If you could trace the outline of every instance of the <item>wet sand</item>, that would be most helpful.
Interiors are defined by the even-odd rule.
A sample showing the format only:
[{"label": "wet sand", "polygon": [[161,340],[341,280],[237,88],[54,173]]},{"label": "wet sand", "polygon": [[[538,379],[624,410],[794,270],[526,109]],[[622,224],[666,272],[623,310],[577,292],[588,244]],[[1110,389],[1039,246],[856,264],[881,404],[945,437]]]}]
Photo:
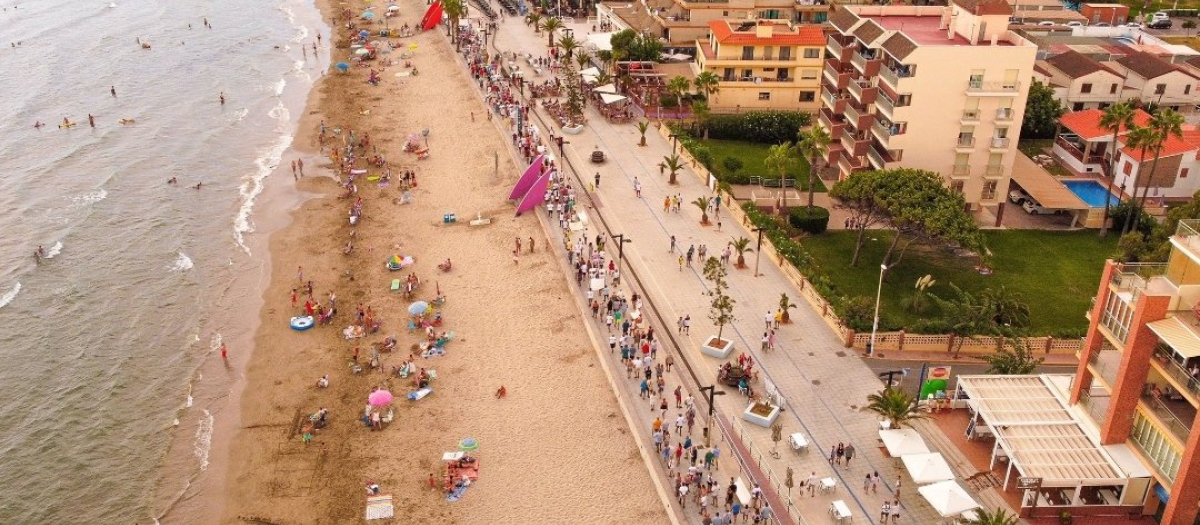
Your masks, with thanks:
[{"label": "wet sand", "polygon": [[[367,85],[365,69],[329,73],[316,87],[294,146],[306,159],[300,190],[322,194],[292,211],[293,224],[271,237],[272,270],[241,403],[241,426],[232,443],[224,522],[233,523],[347,523],[363,519],[367,481],[374,481],[395,498],[398,523],[661,523],[667,519],[594,353],[565,280],[555,266],[543,232],[534,215],[515,218],[505,198],[519,168],[509,159],[507,138],[497,129],[439,29],[399,41],[419,44],[411,59],[420,76],[395,77],[401,66],[387,67],[380,87]],[[351,375],[348,364],[356,345],[364,362],[370,357],[369,344],[394,334],[400,341],[396,352],[383,355],[383,369],[400,364],[421,335],[406,330],[408,301],[388,289],[389,281],[410,271],[389,273],[383,263],[394,253],[416,257],[412,270],[423,280],[416,298],[430,300],[438,284],[446,297],[444,330],[455,332],[446,355],[416,362],[438,372],[432,396],[414,403],[401,398],[411,390],[410,382],[376,371]],[[352,229],[346,217],[353,199],[340,199],[326,159],[319,158],[315,131],[319,122],[366,134],[392,163],[394,176],[406,165],[417,169],[418,185],[413,204],[400,204],[398,184],[383,189],[363,179],[357,185],[365,204],[352,256],[341,253]],[[468,435],[480,441],[481,477],[459,503],[449,503],[426,483],[430,473],[441,476],[440,457]],[[295,333],[287,321],[300,310],[289,301],[299,265],[321,303],[331,290],[338,295],[338,314],[332,325]],[[398,395],[396,419],[381,432],[371,432],[358,421],[368,393],[379,385]],[[379,334],[347,342],[341,334],[359,303],[371,306],[384,324]],[[299,437],[300,418],[323,407],[330,409],[332,424],[306,446]],[[406,136],[429,127],[430,158],[420,161],[402,150]],[[391,27],[414,22],[422,15],[407,3]],[[349,55],[345,39],[335,43],[334,63]],[[478,213],[494,221],[475,228],[466,223]],[[461,219],[457,225],[441,225],[442,214],[453,212]],[[436,265],[447,257],[454,261],[453,271],[441,274]],[[517,236],[524,247],[517,265],[511,255]],[[317,378],[329,374],[331,388],[316,389]],[[328,2],[318,2],[327,20],[335,15]],[[501,384],[509,391],[506,400],[493,398]],[[538,250],[529,254],[529,238],[533,237]],[[498,153],[500,176],[492,170]]]}]

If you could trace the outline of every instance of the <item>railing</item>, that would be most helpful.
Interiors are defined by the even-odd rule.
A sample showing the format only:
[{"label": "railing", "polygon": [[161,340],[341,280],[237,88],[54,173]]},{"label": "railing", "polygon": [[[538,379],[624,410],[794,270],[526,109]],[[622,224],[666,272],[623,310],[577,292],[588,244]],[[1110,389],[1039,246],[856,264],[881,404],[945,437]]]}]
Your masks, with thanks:
[{"label": "railing", "polygon": [[861,50],[857,50],[851,57],[851,62],[855,68],[861,72],[865,72],[865,66],[867,61],[876,59],[878,52],[869,52],[865,53]]},{"label": "railing", "polygon": [[894,108],[895,108],[894,102],[881,91],[878,94],[875,101],[876,108],[880,111],[880,113],[890,120],[892,120]]},{"label": "railing", "polygon": [[[791,62],[797,62],[801,60],[798,57],[803,55],[790,56],[786,57],[780,56],[757,56],[751,55],[749,58],[744,55],[735,55],[737,56],[727,57],[718,56],[715,60],[738,61],[768,61]],[[809,59],[813,61],[817,59]]]},{"label": "railing", "polygon": [[1200,219],[1183,219],[1178,222],[1177,228],[1175,236],[1186,245],[1194,250],[1198,247],[1197,238],[1200,234]]},{"label": "railing", "polygon": [[961,148],[973,148],[975,143],[975,138],[972,136],[968,136],[964,137],[960,136],[957,140],[956,147]]},{"label": "railing", "polygon": [[997,178],[1003,175],[1003,165],[987,165],[984,172],[984,176],[990,178]]},{"label": "railing", "polygon": [[867,147],[867,156],[869,160],[876,169],[884,169],[886,166],[886,162],[882,155],[877,150],[874,146]]},{"label": "railing", "polygon": [[968,93],[975,93],[979,94],[986,93],[994,93],[1009,94],[1019,92],[1020,88],[1020,83],[1016,81],[1002,81],[998,82],[994,81],[989,82],[970,80],[967,89]]},{"label": "railing", "polygon": [[[1136,299],[1149,285],[1151,280],[1165,275],[1167,268],[1166,263],[1122,263],[1113,270],[1110,282],[1119,292],[1131,292],[1134,297],[1128,302],[1131,306],[1136,303]],[[1179,221],[1181,227],[1184,221]]]},{"label": "railing", "polygon": [[1200,398],[1200,378],[1193,377],[1183,366],[1173,359],[1172,354],[1162,347],[1156,347],[1154,353],[1162,369],[1173,379],[1178,383],[1184,385],[1187,391],[1195,397]]},{"label": "railing", "polygon": [[1111,389],[1115,384],[1122,357],[1122,353],[1105,341],[1100,350],[1091,356],[1089,363],[1106,383]]},{"label": "railing", "polygon": [[871,128],[873,132],[883,145],[887,146],[892,134],[890,129],[884,127],[881,122],[878,121],[873,123]]},{"label": "railing", "polygon": [[1159,398],[1149,393],[1144,393],[1141,398],[1152,412],[1157,416],[1162,423],[1180,442],[1186,444],[1191,433],[1190,422],[1184,422]]},{"label": "railing", "polygon": [[898,71],[892,68],[886,67],[881,67],[879,73],[880,78],[884,80],[889,86],[898,91],[900,86],[899,85],[900,79],[907,78],[914,76],[908,72]]},{"label": "railing", "polygon": [[959,178],[965,178],[970,176],[971,166],[964,164],[954,165],[952,169],[952,177]]},{"label": "railing", "polygon": [[1173,482],[1178,472],[1182,457],[1182,450],[1174,445],[1157,427],[1150,423],[1150,417],[1140,410],[1136,414],[1133,430],[1130,434],[1130,441],[1141,451],[1144,458],[1148,460],[1163,477]]},{"label": "railing", "polygon": [[738,83],[787,83],[794,82],[795,78],[786,78],[782,79],[778,78],[760,77],[735,77],[731,79],[722,78],[721,82]]},{"label": "railing", "polygon": [[1111,397],[1107,396],[1093,396],[1089,390],[1083,390],[1080,396],[1080,402],[1085,408],[1088,414],[1092,416],[1097,426],[1101,426],[1105,420],[1109,406],[1111,402]]},{"label": "railing", "polygon": [[848,83],[848,90],[854,99],[861,103],[862,97],[862,90],[871,87],[869,83],[861,80],[853,80]]},{"label": "railing", "polygon": [[1014,115],[1014,111],[1010,108],[997,108],[995,119],[998,120],[1005,121],[1012,120]]},{"label": "railing", "polygon": [[845,116],[850,125],[857,129],[860,124],[859,119],[860,121],[861,113],[853,105],[847,104],[844,111]]},{"label": "railing", "polygon": [[1083,151],[1077,146],[1059,135],[1055,140],[1055,144],[1061,148],[1073,157],[1082,162],[1088,164],[1100,164],[1104,157],[1100,154],[1094,154],[1086,156]]},{"label": "railing", "polygon": [[963,110],[961,120],[968,121],[978,121],[980,118],[980,110],[976,109],[970,109],[966,110]]},{"label": "railing", "polygon": [[1010,142],[1010,139],[1006,137],[992,137],[990,143],[990,148],[995,149],[1004,149],[1008,147]]},{"label": "railing", "polygon": [[837,60],[841,60],[845,49],[832,35],[827,38],[827,43],[826,48]]},{"label": "railing", "polygon": [[833,86],[838,88],[839,80],[839,76],[842,74],[832,64],[827,62],[825,65],[823,70],[825,79]]},{"label": "railing", "polygon": [[986,189],[985,190],[981,190],[980,197],[981,200],[989,201],[990,200],[995,200],[997,196],[997,193],[995,189],[990,190]]}]

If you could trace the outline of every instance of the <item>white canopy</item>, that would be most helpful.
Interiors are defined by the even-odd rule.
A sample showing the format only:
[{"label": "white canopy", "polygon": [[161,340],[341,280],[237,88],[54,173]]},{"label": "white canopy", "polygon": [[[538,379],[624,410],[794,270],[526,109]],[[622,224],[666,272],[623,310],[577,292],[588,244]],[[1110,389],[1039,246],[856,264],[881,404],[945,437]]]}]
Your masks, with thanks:
[{"label": "white canopy", "polygon": [[607,93],[616,94],[617,90],[615,86],[611,84],[606,84],[602,86],[595,88],[597,92],[602,93]]},{"label": "white canopy", "polygon": [[625,96],[606,93],[601,93],[601,98],[604,104],[610,104],[621,101],[628,99]]},{"label": "white canopy", "polygon": [[914,430],[910,428],[896,429],[880,430],[879,435],[891,457],[898,457],[913,454],[920,454],[930,452],[920,435]]},{"label": "white canopy", "polygon": [[598,77],[597,76],[585,75],[581,75],[582,80],[586,83],[589,84],[593,84],[597,82],[598,81]]},{"label": "white canopy", "polygon": [[927,483],[954,479],[955,475],[948,464],[940,453],[905,454],[901,458],[907,471],[916,483]]},{"label": "white canopy", "polygon": [[950,480],[919,487],[918,492],[927,499],[936,511],[943,517],[957,516],[966,511],[981,507],[956,481]]},{"label": "white canopy", "polygon": [[600,75],[600,71],[595,67],[590,67],[579,71],[580,75],[587,76],[596,76]]},{"label": "white canopy", "polygon": [[587,35],[587,42],[597,50],[612,50],[611,38],[614,33],[612,32],[606,32],[604,33],[594,33]]}]

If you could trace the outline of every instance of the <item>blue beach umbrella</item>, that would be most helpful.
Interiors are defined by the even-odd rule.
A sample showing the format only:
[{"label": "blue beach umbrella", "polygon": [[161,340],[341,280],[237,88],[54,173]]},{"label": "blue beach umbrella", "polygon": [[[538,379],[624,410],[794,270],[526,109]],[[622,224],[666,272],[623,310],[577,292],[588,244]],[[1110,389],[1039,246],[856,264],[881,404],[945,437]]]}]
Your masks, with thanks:
[{"label": "blue beach umbrella", "polygon": [[374,18],[375,14],[374,13],[370,11],[366,11],[361,15],[363,19],[365,19],[369,20]]},{"label": "blue beach umbrella", "polygon": [[424,313],[428,310],[428,303],[422,301],[418,301],[411,304],[408,310],[411,315],[420,315]]},{"label": "blue beach umbrella", "polygon": [[340,71],[345,72],[349,70],[350,66],[348,63],[342,62],[340,62],[336,64],[336,66]]},{"label": "blue beach umbrella", "polygon": [[460,440],[459,448],[463,451],[467,452],[471,451],[476,450],[479,446],[478,442],[473,438],[468,437]]},{"label": "blue beach umbrella", "polygon": [[359,33],[360,38],[366,38],[370,35],[369,31],[365,30],[361,30]]}]

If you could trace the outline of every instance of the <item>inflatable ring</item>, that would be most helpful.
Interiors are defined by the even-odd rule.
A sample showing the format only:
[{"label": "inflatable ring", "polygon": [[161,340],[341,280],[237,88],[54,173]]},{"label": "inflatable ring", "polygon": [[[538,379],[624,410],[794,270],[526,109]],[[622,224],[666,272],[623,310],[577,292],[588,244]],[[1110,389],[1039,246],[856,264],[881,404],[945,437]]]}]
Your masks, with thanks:
[{"label": "inflatable ring", "polygon": [[310,328],[314,325],[313,316],[299,316],[291,318],[290,323],[289,322],[291,328],[298,331],[303,331]]}]

